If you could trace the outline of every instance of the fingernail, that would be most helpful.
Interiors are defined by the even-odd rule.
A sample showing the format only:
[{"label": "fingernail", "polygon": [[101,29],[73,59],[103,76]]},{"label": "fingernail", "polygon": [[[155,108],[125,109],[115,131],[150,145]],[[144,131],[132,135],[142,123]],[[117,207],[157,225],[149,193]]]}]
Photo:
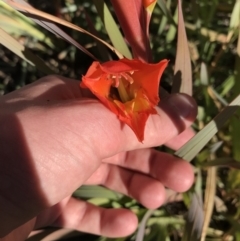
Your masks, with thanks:
[{"label": "fingernail", "polygon": [[190,116],[193,116],[193,114],[197,115],[197,106],[195,100],[191,97],[185,94],[171,94],[166,101],[174,108],[181,117],[186,118]]}]

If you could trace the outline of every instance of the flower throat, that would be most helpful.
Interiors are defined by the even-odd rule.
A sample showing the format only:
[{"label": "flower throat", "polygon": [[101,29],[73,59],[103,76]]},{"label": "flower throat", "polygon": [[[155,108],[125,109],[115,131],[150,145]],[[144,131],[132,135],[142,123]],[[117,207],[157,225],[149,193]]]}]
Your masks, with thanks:
[{"label": "flower throat", "polygon": [[134,97],[130,91],[130,86],[134,81],[132,77],[130,76],[135,72],[133,71],[132,71],[128,73],[122,73],[115,75],[110,74],[106,77],[113,82],[110,90],[110,97],[113,97],[111,98],[119,100],[123,103],[125,103],[134,99]]}]

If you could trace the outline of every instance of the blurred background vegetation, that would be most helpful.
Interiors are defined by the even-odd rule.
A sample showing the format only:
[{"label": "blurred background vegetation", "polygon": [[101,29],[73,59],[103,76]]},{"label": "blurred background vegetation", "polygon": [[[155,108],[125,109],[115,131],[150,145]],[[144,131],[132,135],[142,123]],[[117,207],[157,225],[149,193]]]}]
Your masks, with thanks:
[{"label": "blurred background vegetation", "polygon": [[[195,167],[196,182],[193,188],[188,193],[180,194],[169,192],[166,205],[152,212],[144,225],[144,240],[174,241],[181,240],[233,240],[240,241],[240,135],[239,113],[235,114],[211,140],[192,162]],[[199,114],[194,126],[195,131],[199,131],[211,120],[236,96],[240,94],[240,58],[239,30],[240,16],[240,0],[183,0],[182,6],[190,53],[192,63],[193,95],[197,102]],[[51,68],[51,72],[79,80],[86,71],[93,60],[74,46],[57,37],[6,5],[0,0],[0,28],[8,33],[42,59]],[[162,79],[162,85],[166,90],[170,91],[173,79],[177,44],[177,0],[158,1],[153,14],[150,26],[150,38],[154,61],[169,59],[170,63]],[[104,26],[93,2],[85,0],[56,0],[52,1],[42,0],[28,0],[34,7],[62,18],[90,31],[94,27],[99,37],[111,43]],[[0,44],[0,95],[5,94],[32,82],[46,74],[16,55],[8,48]],[[83,187],[76,191],[74,195],[87,200],[97,205],[116,208],[121,207],[129,208],[135,212],[141,221],[148,211],[134,200],[101,187]],[[94,39],[82,33],[61,26],[62,29],[99,59],[104,60]],[[191,223],[188,212],[191,208],[191,194],[193,190],[203,198],[205,214],[201,224],[204,229],[198,227],[197,220],[202,216],[202,210],[196,209],[192,214],[192,220],[196,220]],[[81,238],[75,240],[114,240],[85,234],[81,234]],[[192,239],[186,234],[195,230],[200,231],[200,237]],[[136,240],[138,234],[134,234],[129,237],[115,240]],[[105,1],[116,20],[110,1]],[[109,56],[116,58],[110,51],[105,57]],[[159,147],[165,151],[171,151],[164,147]]]}]

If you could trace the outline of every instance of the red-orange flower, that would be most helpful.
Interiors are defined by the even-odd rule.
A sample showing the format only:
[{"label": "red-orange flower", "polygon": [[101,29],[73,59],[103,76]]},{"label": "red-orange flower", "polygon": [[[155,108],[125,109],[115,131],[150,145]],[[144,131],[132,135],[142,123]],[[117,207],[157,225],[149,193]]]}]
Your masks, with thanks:
[{"label": "red-orange flower", "polygon": [[144,137],[144,128],[147,120],[150,114],[155,114],[157,113],[154,107],[158,104],[159,100],[158,91],[160,79],[163,72],[167,65],[168,61],[164,60],[156,64],[148,64],[144,63],[139,60],[121,59],[117,61],[111,61],[101,64],[98,62],[93,62],[86,75],[82,77],[81,87],[86,87],[90,89],[92,93],[98,97],[101,101],[104,104],[113,112],[117,115],[120,120],[128,125],[135,133],[139,141],[143,141]]}]

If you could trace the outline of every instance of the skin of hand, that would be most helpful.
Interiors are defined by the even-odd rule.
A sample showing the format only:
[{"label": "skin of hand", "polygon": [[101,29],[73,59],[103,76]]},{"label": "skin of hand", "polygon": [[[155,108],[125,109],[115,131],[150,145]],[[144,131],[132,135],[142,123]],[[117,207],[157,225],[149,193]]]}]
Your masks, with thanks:
[{"label": "skin of hand", "polygon": [[24,240],[33,229],[48,226],[64,227],[110,237],[117,237],[129,235],[136,229],[138,220],[130,210],[120,209],[105,209],[71,197],[71,195],[80,185],[87,184],[101,185],[134,198],[146,207],[151,209],[156,208],[164,203],[165,193],[165,187],[181,192],[186,191],[192,185],[194,177],[190,164],[169,154],[156,151],[150,148],[166,143],[173,148],[177,148],[192,136],[193,132],[188,128],[195,119],[197,112],[196,104],[192,98],[183,94],[174,94],[161,101],[159,107],[155,107],[159,114],[150,116],[146,125],[144,142],[140,143],[130,128],[120,122],[116,116],[86,90],[80,89],[78,81],[68,79],[58,76],[48,76],[0,98],[0,154],[0,241]]}]

